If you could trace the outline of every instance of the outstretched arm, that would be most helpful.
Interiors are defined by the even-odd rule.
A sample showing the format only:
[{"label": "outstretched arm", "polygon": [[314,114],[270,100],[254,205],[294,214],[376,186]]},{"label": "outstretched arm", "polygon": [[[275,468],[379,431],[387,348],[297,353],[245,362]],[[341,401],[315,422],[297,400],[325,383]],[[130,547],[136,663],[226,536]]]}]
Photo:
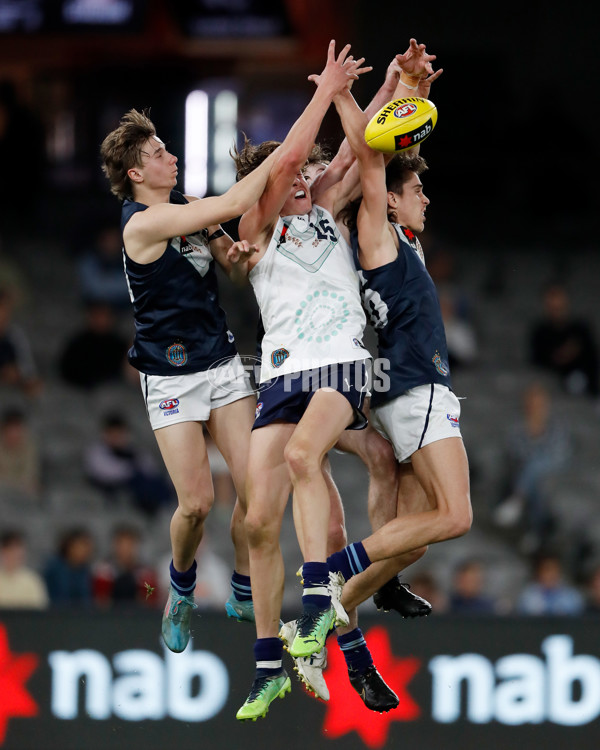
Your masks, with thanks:
[{"label": "outstretched arm", "polygon": [[223,195],[190,201],[186,204],[161,203],[150,206],[144,211],[136,213],[125,227],[124,239],[128,255],[135,261],[143,264],[151,262],[161,256],[164,251],[166,242],[171,238],[196,232],[200,229],[225,222],[242,214],[254,204],[266,186],[271,169],[277,158],[277,149],[255,170],[239,182],[235,184]]},{"label": "outstretched arm", "polygon": [[[355,156],[346,137],[342,142],[335,156],[325,171],[315,179],[311,186],[311,194],[317,203],[320,196],[324,194],[327,190],[340,181],[347,172],[355,160]],[[400,77],[401,69],[397,62],[395,57],[388,66],[383,84],[365,109],[365,115],[368,120],[388,102],[394,98],[394,94]]]},{"label": "outstretched arm", "polygon": [[[367,121],[388,102],[394,99],[427,95],[416,89],[421,89],[428,94],[431,83],[437,79],[442,71],[433,72],[432,63],[437,56],[426,53],[426,44],[420,44],[412,37],[405,53],[396,55],[387,68],[384,83],[364,112]],[[360,195],[358,172],[352,167],[355,156],[346,138],[342,143],[337,154],[325,172],[317,178],[311,186],[311,193],[314,201],[322,205],[327,204],[340,205]],[[310,77],[317,82],[319,77]]]},{"label": "outstretched arm", "polygon": [[396,248],[389,229],[387,214],[387,191],[385,179],[384,155],[372,149],[365,143],[364,132],[368,120],[366,115],[358,106],[349,91],[336,97],[334,101],[349,143],[357,159],[361,187],[363,196],[358,217],[358,226],[361,264],[367,268],[377,267],[394,259],[396,255]]},{"label": "outstretched arm", "polygon": [[331,40],[329,47],[326,66],[319,77],[321,82],[308,105],[300,117],[292,127],[279,149],[265,189],[257,202],[243,217],[240,223],[240,236],[252,242],[256,242],[271,232],[272,225],[276,220],[297,174],[301,171],[312,148],[322,121],[335,95],[345,88],[348,83],[371,68],[361,68],[362,60],[356,60],[348,56],[350,45],[346,45],[336,58],[335,53],[335,41]]}]

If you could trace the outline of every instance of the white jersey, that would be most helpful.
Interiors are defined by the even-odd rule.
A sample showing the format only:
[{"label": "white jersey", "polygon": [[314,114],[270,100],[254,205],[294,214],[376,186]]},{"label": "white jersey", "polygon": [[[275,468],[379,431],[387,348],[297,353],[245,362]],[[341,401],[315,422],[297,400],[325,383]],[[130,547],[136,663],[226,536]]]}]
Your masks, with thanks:
[{"label": "white jersey", "polygon": [[316,204],[308,215],[280,217],[266,252],[250,273],[249,277],[258,302],[265,331],[262,342],[261,383],[282,374],[298,372],[332,364],[370,358],[370,352],[362,346],[362,337],[366,321],[360,298],[359,283],[350,248],[340,233],[330,213]]}]

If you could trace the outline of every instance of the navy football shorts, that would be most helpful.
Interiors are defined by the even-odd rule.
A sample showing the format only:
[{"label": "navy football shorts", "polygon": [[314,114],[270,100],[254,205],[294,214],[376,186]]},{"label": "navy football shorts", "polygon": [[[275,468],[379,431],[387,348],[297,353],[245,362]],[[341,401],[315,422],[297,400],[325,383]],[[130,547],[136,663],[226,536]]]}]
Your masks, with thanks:
[{"label": "navy football shorts", "polygon": [[296,373],[285,374],[260,384],[254,425],[253,429],[260,428],[277,421],[296,424],[300,421],[315,392],[321,388],[328,387],[340,393],[349,401],[354,413],[354,419],[346,429],[364,429],[367,425],[367,420],[362,410],[365,397],[369,395],[367,375],[364,359],[351,362],[329,365]]}]

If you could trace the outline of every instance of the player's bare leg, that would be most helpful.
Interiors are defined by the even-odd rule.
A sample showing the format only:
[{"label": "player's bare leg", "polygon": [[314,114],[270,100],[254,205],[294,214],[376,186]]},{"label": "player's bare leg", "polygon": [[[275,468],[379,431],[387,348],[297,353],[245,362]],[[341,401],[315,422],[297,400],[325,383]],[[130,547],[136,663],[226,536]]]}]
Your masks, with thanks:
[{"label": "player's bare leg", "polygon": [[167,604],[163,615],[162,632],[166,645],[175,652],[183,651],[189,640],[192,610],[196,607],[193,598],[196,578],[195,555],[202,538],[205,520],[212,506],[214,495],[209,463],[201,424],[197,422],[184,422],[156,430],[155,435],[166,467],[173,482],[177,494],[178,506],[173,515],[170,526],[171,543],[172,547],[171,582]]},{"label": "player's bare leg", "polygon": [[[273,423],[253,431],[250,442],[247,478],[247,501],[248,505],[245,524],[248,542],[257,637],[254,647],[256,666],[255,678],[248,697],[235,716],[240,720],[257,718],[256,710],[268,709],[268,704],[277,696],[283,697],[290,689],[290,680],[282,665],[282,644],[278,636],[284,581],[284,567],[279,540],[282,520],[291,487],[289,475],[284,456],[284,449],[295,428],[295,424]],[[267,706],[257,702],[260,695],[267,695]]]},{"label": "player's bare leg", "polygon": [[[359,456],[369,471],[368,511],[372,530],[376,531],[392,519],[405,514],[429,508],[427,497],[413,472],[410,464],[398,465],[392,445],[379,433],[369,425],[364,431],[344,431],[335,447]],[[398,574],[422,557],[427,549],[420,549],[372,565],[364,572],[352,578],[345,586],[342,601],[344,608],[354,608],[374,594],[377,607],[386,611],[393,609],[406,618],[430,614],[431,605],[425,600],[411,592],[408,584],[400,582]]]},{"label": "player's bare leg", "polygon": [[246,479],[250,438],[256,405],[254,396],[240,399],[234,402],[212,410],[207,427],[217,447],[228,465],[237,494],[230,525],[231,536],[234,548],[234,571],[232,577],[232,592],[225,606],[228,616],[237,620],[254,622],[254,610],[251,591],[248,546],[245,526],[246,504]]},{"label": "player's bare leg", "polygon": [[462,439],[458,437],[439,440],[426,446],[412,454],[412,463],[415,475],[428,497],[431,509],[394,519],[365,540],[363,545],[370,559],[374,561],[390,558],[434,543],[461,536],[470,529],[472,521],[472,510],[470,500],[468,462]]}]

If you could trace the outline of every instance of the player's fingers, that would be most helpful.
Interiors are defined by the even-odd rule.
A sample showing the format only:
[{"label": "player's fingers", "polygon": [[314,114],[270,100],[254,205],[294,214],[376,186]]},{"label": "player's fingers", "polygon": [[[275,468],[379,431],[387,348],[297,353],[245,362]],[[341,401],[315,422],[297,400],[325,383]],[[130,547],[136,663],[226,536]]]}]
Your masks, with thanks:
[{"label": "player's fingers", "polygon": [[339,54],[337,60],[339,63],[343,63],[351,47],[351,44],[346,44]]}]

